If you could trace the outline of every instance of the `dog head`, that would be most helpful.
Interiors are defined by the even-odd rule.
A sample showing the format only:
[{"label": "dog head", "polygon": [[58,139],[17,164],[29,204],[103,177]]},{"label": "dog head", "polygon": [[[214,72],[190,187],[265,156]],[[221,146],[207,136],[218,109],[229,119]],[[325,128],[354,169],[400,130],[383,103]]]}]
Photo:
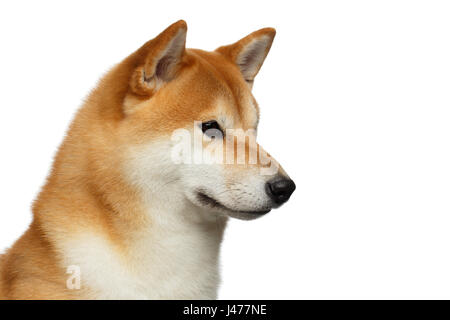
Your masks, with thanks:
[{"label": "dog head", "polygon": [[275,35],[275,29],[267,28],[256,31],[233,44],[221,47],[212,52],[185,48],[187,27],[185,21],[179,21],[170,26],[155,38],[147,43],[124,61],[116,73],[130,73],[124,77],[127,81],[122,105],[123,117],[118,128],[121,146],[127,146],[125,164],[128,180],[138,188],[145,198],[151,201],[161,200],[167,204],[183,202],[205,210],[210,214],[220,214],[245,219],[257,218],[287,201],[295,188],[295,184],[278,164],[255,140],[259,116],[259,107],[252,93],[253,81],[268,53]]}]

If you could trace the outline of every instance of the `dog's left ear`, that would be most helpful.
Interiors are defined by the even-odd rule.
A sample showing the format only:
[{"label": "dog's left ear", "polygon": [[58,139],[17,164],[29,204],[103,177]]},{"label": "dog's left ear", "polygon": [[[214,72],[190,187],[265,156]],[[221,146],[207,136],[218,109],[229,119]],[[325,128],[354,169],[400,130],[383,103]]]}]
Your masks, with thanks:
[{"label": "dog's left ear", "polygon": [[181,20],[174,23],[167,28],[155,38],[149,41],[137,51],[138,61],[141,60],[141,64],[134,72],[130,85],[133,92],[139,95],[144,96],[151,97],[163,84],[168,82],[175,78],[180,68],[185,49],[187,26],[185,21]]},{"label": "dog's left ear", "polygon": [[237,64],[245,80],[251,85],[255,77],[259,71],[270,49],[276,33],[275,29],[271,28],[265,28],[254,32],[233,44],[221,47],[215,50],[222,54]]}]

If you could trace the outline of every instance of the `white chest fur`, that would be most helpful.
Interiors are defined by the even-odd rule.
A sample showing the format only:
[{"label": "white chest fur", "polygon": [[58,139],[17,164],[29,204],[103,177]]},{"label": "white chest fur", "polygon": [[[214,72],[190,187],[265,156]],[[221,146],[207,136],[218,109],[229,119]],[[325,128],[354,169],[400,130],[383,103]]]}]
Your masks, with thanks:
[{"label": "white chest fur", "polygon": [[133,235],[124,251],[118,250],[101,235],[93,233],[83,233],[71,240],[65,242],[63,249],[65,267],[72,266],[79,266],[82,290],[87,289],[92,298],[99,299],[216,299],[220,280],[219,275],[219,250],[226,221],[206,222],[193,221],[181,218],[161,222],[155,221],[151,228]]}]

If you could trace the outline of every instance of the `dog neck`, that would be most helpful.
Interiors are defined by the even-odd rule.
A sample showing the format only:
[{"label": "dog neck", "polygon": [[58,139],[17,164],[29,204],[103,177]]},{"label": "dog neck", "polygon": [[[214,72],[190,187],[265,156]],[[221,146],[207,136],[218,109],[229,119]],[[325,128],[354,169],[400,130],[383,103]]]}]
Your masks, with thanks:
[{"label": "dog neck", "polygon": [[[61,182],[59,178],[68,179],[54,171],[35,204],[35,219],[55,247],[63,272],[73,265],[80,270],[81,280],[80,298],[120,299],[195,298],[216,299],[219,282],[218,264],[220,247],[227,219],[204,211],[170,190],[158,193],[164,195],[150,194],[144,199],[128,194],[126,190],[114,197],[99,194],[99,190],[94,191],[81,183],[74,182],[68,185]],[[104,199],[116,200],[113,204]]]}]

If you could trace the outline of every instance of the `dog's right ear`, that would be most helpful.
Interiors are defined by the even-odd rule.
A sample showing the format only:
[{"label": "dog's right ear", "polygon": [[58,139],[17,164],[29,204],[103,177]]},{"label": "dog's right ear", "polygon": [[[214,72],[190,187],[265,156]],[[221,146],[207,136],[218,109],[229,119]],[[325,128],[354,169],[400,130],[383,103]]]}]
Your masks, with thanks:
[{"label": "dog's right ear", "polygon": [[186,38],[187,26],[185,21],[180,20],[167,28],[155,38],[149,41],[137,51],[141,62],[139,66],[135,69],[131,79],[130,88],[136,95],[150,97],[165,83],[173,79],[176,75],[180,67],[182,58],[184,54]]}]

